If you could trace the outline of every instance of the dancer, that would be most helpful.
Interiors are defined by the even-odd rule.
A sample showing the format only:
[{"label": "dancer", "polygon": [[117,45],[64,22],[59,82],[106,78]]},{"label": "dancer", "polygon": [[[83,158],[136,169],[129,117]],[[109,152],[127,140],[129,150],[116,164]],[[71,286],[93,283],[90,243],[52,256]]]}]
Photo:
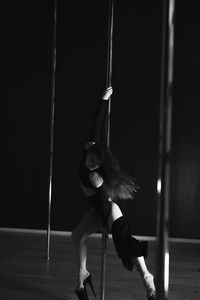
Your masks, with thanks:
[{"label": "dancer", "polygon": [[87,261],[87,247],[85,241],[91,234],[96,232],[102,228],[107,228],[111,231],[114,243],[118,256],[127,270],[132,271],[134,264],[138,271],[145,287],[147,298],[151,300],[155,299],[155,292],[154,277],[148,270],[145,263],[145,259],[147,255],[147,242],[141,242],[131,236],[128,223],[119,206],[119,199],[133,199],[137,189],[136,185],[130,176],[122,171],[117,160],[105,144],[105,129],[106,111],[109,99],[113,92],[112,87],[108,87],[104,92],[98,104],[97,110],[93,122],[92,131],[87,142],[85,143],[83,152],[79,167],[80,182],[83,193],[87,198],[91,206],[88,212],[79,223],[72,233],[72,240],[75,246],[78,262],[78,283],[75,292],[79,300],[88,300],[86,287],[89,283],[95,297],[96,295],[93,287],[91,274],[87,269],[86,263]]}]

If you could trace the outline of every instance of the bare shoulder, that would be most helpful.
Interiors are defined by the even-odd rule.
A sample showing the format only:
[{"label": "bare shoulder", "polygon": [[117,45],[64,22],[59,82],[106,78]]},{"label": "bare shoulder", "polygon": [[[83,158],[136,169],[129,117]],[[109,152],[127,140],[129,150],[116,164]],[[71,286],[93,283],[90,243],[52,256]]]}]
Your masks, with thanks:
[{"label": "bare shoulder", "polygon": [[91,172],[89,176],[90,178],[90,180],[92,184],[95,188],[100,188],[98,187],[102,186],[103,182],[103,178],[100,176],[98,172],[94,171],[92,172]]}]

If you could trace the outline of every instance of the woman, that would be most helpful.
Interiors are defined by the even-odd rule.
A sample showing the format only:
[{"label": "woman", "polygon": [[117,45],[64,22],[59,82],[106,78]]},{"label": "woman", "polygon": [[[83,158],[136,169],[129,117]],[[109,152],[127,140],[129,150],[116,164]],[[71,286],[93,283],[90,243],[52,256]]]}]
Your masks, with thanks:
[{"label": "woman", "polygon": [[[142,279],[148,299],[155,299],[155,288],[153,275],[148,270],[144,260],[147,255],[147,242],[140,242],[131,236],[129,230],[129,225],[122,213],[118,203],[118,199],[133,199],[136,188],[134,181],[128,175],[121,171],[119,163],[105,144],[105,126],[106,110],[109,98],[113,91],[111,87],[106,89],[98,103],[97,111],[94,118],[92,130],[89,140],[85,145],[81,161],[79,165],[79,170],[80,182],[83,193],[88,198],[91,208],[79,223],[72,233],[72,239],[74,243],[77,255],[79,269],[78,276],[78,283],[75,292],[79,300],[88,300],[86,289],[88,283],[96,297],[92,283],[91,275],[86,266],[87,256],[87,249],[85,241],[87,237],[99,230],[103,227],[108,228],[112,232],[113,240],[117,253],[123,264],[127,270],[132,271],[134,265],[135,265]],[[100,138],[104,135],[104,139]]]}]

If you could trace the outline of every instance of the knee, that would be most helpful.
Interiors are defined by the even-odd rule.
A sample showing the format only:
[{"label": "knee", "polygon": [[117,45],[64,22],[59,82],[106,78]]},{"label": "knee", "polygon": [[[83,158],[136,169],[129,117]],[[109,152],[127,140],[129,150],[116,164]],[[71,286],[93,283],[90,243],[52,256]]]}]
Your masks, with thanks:
[{"label": "knee", "polygon": [[112,228],[112,225],[114,222],[115,221],[119,218],[123,216],[121,210],[118,205],[114,202],[113,203],[112,201],[111,206],[110,212],[108,220],[109,226],[109,228]]}]

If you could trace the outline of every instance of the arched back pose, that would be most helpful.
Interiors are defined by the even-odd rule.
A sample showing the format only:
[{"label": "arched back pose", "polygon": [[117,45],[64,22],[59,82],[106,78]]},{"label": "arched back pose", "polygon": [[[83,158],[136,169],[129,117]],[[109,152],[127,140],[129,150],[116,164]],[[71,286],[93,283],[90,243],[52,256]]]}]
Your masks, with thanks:
[{"label": "arched back pose", "polygon": [[118,199],[131,199],[136,191],[136,187],[134,182],[129,175],[126,174],[121,170],[118,162],[106,145],[103,137],[105,137],[105,123],[106,107],[108,104],[108,100],[113,91],[110,86],[105,91],[99,101],[96,113],[94,118],[92,130],[88,141],[86,142],[79,166],[79,172],[81,187],[84,194],[87,197],[91,207],[88,212],[79,223],[72,233],[72,239],[74,243],[77,255],[78,263],[78,283],[75,292],[79,300],[88,300],[86,288],[87,284],[89,284],[95,296],[90,272],[87,269],[86,263],[87,259],[87,249],[85,241],[87,237],[103,227],[108,227],[112,234],[114,243],[117,253],[125,268],[131,271],[135,265],[142,279],[148,299],[155,299],[155,288],[153,275],[148,270],[144,260],[147,255],[147,242],[141,242],[131,236],[129,229],[129,224],[123,215],[118,203]]}]

